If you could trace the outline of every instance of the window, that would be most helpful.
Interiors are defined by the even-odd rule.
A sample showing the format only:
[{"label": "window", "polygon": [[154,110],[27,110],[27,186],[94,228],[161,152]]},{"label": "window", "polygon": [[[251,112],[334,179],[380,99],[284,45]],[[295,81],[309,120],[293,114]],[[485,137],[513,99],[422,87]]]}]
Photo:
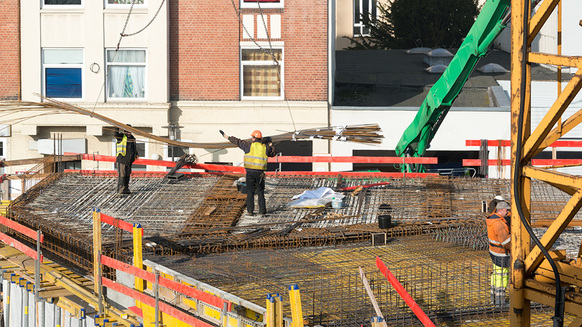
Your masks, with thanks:
[{"label": "window", "polygon": [[45,6],[48,5],[80,5],[82,4],[82,0],[44,0],[43,3]]},{"label": "window", "polygon": [[282,98],[283,72],[283,58],[282,49],[273,49],[272,54],[265,52],[270,50],[264,51],[260,49],[241,49],[242,91],[242,98],[251,98],[278,99]]},{"label": "window", "polygon": [[44,95],[51,98],[74,98],[79,99],[83,97],[83,73],[82,69],[83,61],[83,49],[43,49],[43,86]]},{"label": "window", "polygon": [[369,36],[370,32],[369,28],[364,25],[362,21],[362,17],[370,17],[374,21],[377,17],[377,0],[354,0],[354,25],[353,32],[354,36]]},{"label": "window", "polygon": [[258,8],[260,5],[260,8],[283,8],[284,6],[284,0],[240,0],[240,7],[243,8]]},{"label": "window", "polygon": [[145,99],[145,86],[146,50],[107,50],[107,94],[109,99]]},{"label": "window", "polygon": [[165,160],[169,160],[174,161],[186,154],[191,154],[189,148],[187,147],[175,146],[171,145],[167,145],[166,147],[165,145]]},{"label": "window", "polygon": [[[169,161],[177,162],[180,157],[187,154],[194,154],[189,147],[174,146],[168,144],[164,146],[164,160]],[[177,171],[180,172],[188,172],[193,170],[186,168],[182,168]],[[175,167],[166,167],[166,171],[170,171]],[[184,142],[191,142],[191,140],[177,140]]]},{"label": "window", "polygon": [[132,5],[142,7],[144,4],[145,0],[136,0],[133,2],[135,0],[105,0],[107,8],[108,7],[129,7]]},{"label": "window", "polygon": [[144,4],[144,0],[107,0],[108,5],[109,4],[114,4],[112,5],[119,4],[128,4],[130,5],[135,1],[134,5],[135,4]]}]

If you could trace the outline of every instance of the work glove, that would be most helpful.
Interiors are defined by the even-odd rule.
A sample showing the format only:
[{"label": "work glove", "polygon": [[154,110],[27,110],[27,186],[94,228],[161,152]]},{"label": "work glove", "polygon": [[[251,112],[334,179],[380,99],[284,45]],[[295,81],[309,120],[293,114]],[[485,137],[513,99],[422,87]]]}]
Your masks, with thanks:
[{"label": "work glove", "polygon": [[228,135],[227,135],[221,130],[219,130],[219,131],[224,138],[227,139],[229,138]]}]

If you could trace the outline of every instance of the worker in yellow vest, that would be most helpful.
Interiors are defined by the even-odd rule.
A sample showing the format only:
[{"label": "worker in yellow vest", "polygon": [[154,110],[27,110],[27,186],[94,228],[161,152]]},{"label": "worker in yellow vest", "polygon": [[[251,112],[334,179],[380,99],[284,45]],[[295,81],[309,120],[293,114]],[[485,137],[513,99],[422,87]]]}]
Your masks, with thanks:
[{"label": "worker in yellow vest", "polygon": [[498,203],[495,208],[495,212],[490,215],[486,218],[487,231],[489,242],[489,250],[490,256],[493,262],[493,271],[491,277],[491,300],[494,306],[500,306],[506,305],[505,291],[508,285],[509,277],[511,239],[510,230],[506,218],[511,208],[507,202],[503,201]]},{"label": "worker in yellow vest", "polygon": [[223,131],[220,131],[224,138],[236,145],[245,152],[244,159],[244,165],[246,172],[247,200],[246,198],[247,215],[253,216],[254,212],[254,197],[255,191],[258,197],[259,211],[260,216],[266,214],[266,206],[264,194],[265,184],[265,172],[267,169],[267,163],[268,157],[272,157],[276,156],[276,151],[271,142],[263,142],[262,137],[262,133],[258,130],[254,130],[251,135],[251,141],[242,140],[235,137],[226,135]]},{"label": "worker in yellow vest", "polygon": [[[124,194],[130,194],[129,183],[133,162],[139,158],[135,138],[130,131],[124,130],[115,132],[116,144],[116,162],[118,173],[118,178],[117,193],[121,196]],[[127,126],[132,127],[128,123]]]}]

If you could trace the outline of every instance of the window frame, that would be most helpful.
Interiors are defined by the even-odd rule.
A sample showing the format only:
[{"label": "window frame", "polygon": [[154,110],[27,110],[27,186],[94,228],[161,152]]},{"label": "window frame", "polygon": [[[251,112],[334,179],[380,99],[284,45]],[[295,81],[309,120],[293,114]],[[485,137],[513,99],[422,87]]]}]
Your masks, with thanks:
[{"label": "window frame", "polygon": [[[148,95],[148,53],[147,48],[120,48],[119,51],[126,51],[139,50],[144,51],[144,63],[129,63],[125,62],[121,63],[110,63],[108,60],[108,52],[117,50],[114,48],[105,48],[105,67],[107,76],[105,78],[106,87],[105,88],[105,96],[106,102],[146,102]],[[138,67],[143,66],[144,68],[143,80],[144,96],[142,97],[110,97],[109,95],[110,85],[109,80],[110,70],[110,66],[133,66]]]},{"label": "window frame", "polygon": [[[170,155],[169,150],[171,145],[164,143],[163,148],[163,160],[166,161],[171,161],[172,159],[172,157]],[[187,153],[190,154],[194,154],[193,149],[191,148],[183,147],[188,149]],[[180,139],[175,141],[186,142],[194,142],[191,140]],[[174,159],[179,159],[179,156],[175,156]]]},{"label": "window frame", "polygon": [[[244,96],[244,69],[246,65],[263,66],[277,66],[273,61],[242,61],[243,54],[243,50],[258,50],[260,48],[252,42],[245,44],[241,43],[239,55],[240,71],[240,94],[241,100],[284,100],[285,96],[285,81],[284,77],[285,69],[285,54],[283,42],[272,42],[272,48],[274,49],[281,50],[281,55],[282,59],[279,61],[280,67],[280,75],[281,79],[280,88],[280,96]],[[259,45],[264,49],[269,48],[269,44],[262,44],[259,41]]]},{"label": "window frame", "polygon": [[[284,8],[284,0],[279,0],[279,2],[275,2],[267,1],[266,2],[260,1],[260,8],[263,9],[280,8]],[[259,4],[256,2],[245,2],[245,0],[240,0],[240,1],[239,5],[241,9],[249,8],[254,9],[259,8]]]},{"label": "window frame", "polygon": [[[46,48],[41,48],[41,64],[42,70],[41,75],[41,79],[42,95],[47,97],[46,69],[49,68],[71,68],[80,69],[81,73],[81,98],[52,98],[61,101],[83,101],[85,96],[85,73],[84,69],[85,57],[85,53],[84,48],[64,48],[48,47]],[[45,64],[44,61],[45,55],[44,50],[70,50],[72,49],[81,50],[82,54],[82,63],[78,64]]]},{"label": "window frame", "polygon": [[[353,13],[353,20],[354,18],[352,29],[353,37],[366,37],[370,36],[370,33],[363,33],[363,30],[365,27],[362,21],[361,17],[356,17],[355,11],[356,3],[359,7],[359,11],[360,15],[364,12],[363,11],[364,2],[368,2],[368,9],[372,11],[372,12],[368,14],[374,14],[375,10],[375,17],[372,18],[377,20],[378,16],[378,0],[354,0]],[[358,34],[353,32],[357,27],[361,33]]]},{"label": "window frame", "polygon": [[[104,0],[104,8],[109,9],[128,9],[131,7],[131,3],[129,4],[113,4],[109,3],[109,0]],[[147,8],[148,3],[148,0],[143,0],[144,3],[142,4],[135,3],[133,6],[134,9],[139,8]]]},{"label": "window frame", "polygon": [[42,0],[41,3],[41,8],[46,9],[74,9],[83,8],[84,3],[82,2],[85,0],[79,0],[81,4],[45,4],[46,0]]}]

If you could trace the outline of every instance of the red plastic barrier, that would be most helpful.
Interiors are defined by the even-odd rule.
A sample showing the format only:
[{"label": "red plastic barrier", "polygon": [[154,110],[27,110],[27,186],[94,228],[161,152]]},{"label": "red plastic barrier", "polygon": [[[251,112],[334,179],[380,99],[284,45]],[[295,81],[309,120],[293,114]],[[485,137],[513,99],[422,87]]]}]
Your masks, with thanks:
[{"label": "red plastic barrier", "polygon": [[378,256],[376,259],[376,264],[381,272],[387,279],[392,285],[399,294],[421,322],[427,327],[435,327],[434,323],[432,322],[408,293],[395,277],[385,265]]},{"label": "red plastic barrier", "polygon": [[[547,166],[570,165],[582,165],[582,159],[532,159],[532,166]],[[481,159],[463,159],[463,166],[481,166]],[[498,165],[498,159],[488,159],[488,166],[494,166]],[[504,159],[500,161],[502,166],[509,166],[512,162],[508,159]]]},{"label": "red plastic barrier", "polygon": [[377,157],[355,156],[278,156],[276,157],[270,157],[267,161],[274,163],[311,163],[315,162],[324,163],[373,163],[396,164],[438,164],[438,158],[434,157]]},{"label": "red plastic barrier", "polygon": [[[15,221],[9,219],[1,215],[0,216],[0,224],[1,224],[7,227],[23,234],[35,240],[37,239],[37,232],[23,225],[22,225]],[[41,236],[40,243],[43,243],[44,239],[44,234],[41,233]]]},{"label": "red plastic barrier", "polygon": [[[115,282],[102,276],[102,284],[106,287],[133,298],[152,307],[156,306],[155,299],[145,294]],[[212,327],[212,325],[200,320],[164,302],[159,301],[158,303],[160,311],[161,311],[177,319],[194,327]]]},{"label": "red plastic barrier", "polygon": [[[113,217],[102,213],[100,214],[101,220],[101,221],[110,225],[115,226],[119,228],[128,232],[133,233],[133,224]],[[143,228],[141,233],[143,237]]]},{"label": "red plastic barrier", "polygon": [[[187,285],[159,276],[159,285],[201,301],[218,308],[222,309],[226,302],[228,311],[231,307],[231,302]],[[155,278],[155,274],[151,272],[144,270],[106,256],[102,255],[101,260],[102,264],[124,272],[145,280],[154,284]]]},{"label": "red plastic barrier", "polygon": [[[245,173],[244,167],[239,167],[222,165],[208,164],[186,164],[183,168],[199,169],[224,172],[241,173]],[[175,167],[176,162],[159,160],[143,159],[140,158],[133,163],[139,165],[163,166],[166,167]],[[87,154],[81,154],[82,160],[86,160],[106,162],[115,162],[116,158],[115,156],[110,156]],[[72,153],[64,153],[67,154],[74,154]]]},{"label": "red plastic barrier", "polygon": [[[34,250],[25,245],[19,241],[5,234],[0,232],[0,241],[1,241],[22,252],[35,260],[37,259],[37,254],[36,250]],[[40,261],[42,264],[43,260],[43,256],[41,253]]]},{"label": "red plastic barrier", "polygon": [[311,176],[334,176],[341,175],[345,177],[373,177],[396,178],[425,178],[431,176],[439,176],[435,173],[407,173],[385,172],[324,172],[302,171],[285,171],[283,172],[266,172],[266,174],[271,176],[275,175],[280,176],[294,176],[298,175]]},{"label": "red plastic barrier", "polygon": [[[582,141],[574,141],[558,140],[551,144],[549,147],[582,147]],[[500,142],[498,141],[501,141],[501,146],[507,147],[511,146],[511,144],[509,140],[487,140],[488,147],[489,146],[499,146]],[[466,140],[466,146],[480,146],[481,144],[481,140]]]}]

